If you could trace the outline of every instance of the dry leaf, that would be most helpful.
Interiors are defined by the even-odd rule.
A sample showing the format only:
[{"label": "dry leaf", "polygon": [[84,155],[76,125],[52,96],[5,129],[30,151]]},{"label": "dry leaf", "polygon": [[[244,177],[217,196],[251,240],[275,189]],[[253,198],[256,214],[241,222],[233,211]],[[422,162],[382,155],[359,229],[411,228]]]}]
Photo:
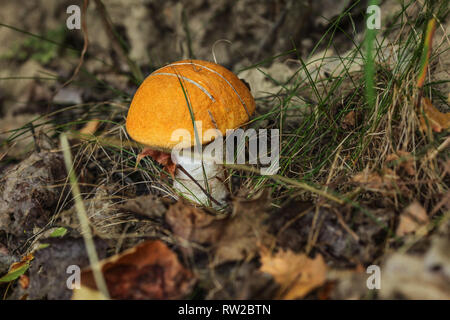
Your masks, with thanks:
[{"label": "dry leaf", "polygon": [[249,260],[256,256],[258,251],[258,245],[268,243],[273,240],[272,236],[268,234],[267,229],[263,222],[266,218],[266,212],[269,202],[269,197],[267,192],[262,192],[252,200],[238,199],[233,202],[233,214],[227,218],[221,218],[215,217],[198,208],[179,202],[171,206],[166,214],[166,222],[170,225],[172,230],[175,235],[185,240],[205,244],[212,244],[213,258],[210,266],[216,266],[226,262],[234,261]]},{"label": "dry leaf", "polygon": [[365,186],[367,188],[374,189],[378,189],[382,186],[383,182],[382,178],[379,174],[375,172],[370,172],[369,174],[368,170],[365,170],[355,175],[352,179],[352,181]]},{"label": "dry leaf", "polygon": [[28,276],[26,275],[21,275],[19,279],[19,283],[20,285],[23,289],[27,289],[29,286],[30,280]]},{"label": "dry leaf", "polygon": [[[101,268],[105,278],[111,298],[116,299],[181,299],[189,292],[195,282],[194,275],[188,270],[184,268],[178,260],[177,255],[172,251],[161,241],[156,240],[154,241],[146,241],[120,254],[107,259],[100,262]],[[77,300],[82,299],[101,298],[101,294],[97,291],[92,272],[89,268],[88,270],[83,270],[81,278],[82,289],[74,291],[73,299]]]},{"label": "dry leaf", "polygon": [[166,221],[170,226],[175,235],[185,240],[196,242],[203,244],[210,243],[215,243],[222,236],[225,225],[224,220],[219,220],[201,209],[187,204],[181,201],[179,201],[169,207],[165,216]]},{"label": "dry leaf", "polygon": [[231,261],[249,260],[257,255],[260,245],[269,245],[273,240],[271,235],[267,231],[267,227],[262,223],[266,218],[266,211],[270,202],[268,193],[265,190],[256,197],[250,200],[238,199],[233,202],[233,214],[231,218],[225,221],[226,225],[220,238],[214,246],[215,253],[212,265],[216,266],[223,263]]},{"label": "dry leaf", "polygon": [[398,177],[393,170],[385,168],[381,174],[376,172],[368,172],[368,170],[364,170],[364,171],[357,174],[352,178],[352,181],[362,185],[367,189],[372,189],[376,191],[383,191],[386,189],[392,189],[392,187],[395,187],[395,181],[398,180]]},{"label": "dry leaf", "polygon": [[152,218],[160,218],[165,214],[166,208],[162,200],[154,195],[145,195],[141,196],[131,199],[129,199],[125,202],[116,206],[120,210],[130,212],[139,215]]},{"label": "dry leaf", "polygon": [[387,168],[383,168],[382,173],[373,172],[369,172],[367,169],[355,175],[352,179],[353,182],[357,183],[366,189],[384,194],[388,194],[395,193],[399,191],[403,194],[408,194],[411,192],[409,190],[396,173],[391,169]]},{"label": "dry leaf", "polygon": [[400,221],[396,231],[397,236],[403,236],[412,233],[416,232],[420,227],[428,223],[429,219],[426,211],[419,202],[415,201],[407,207],[404,210],[400,216]]},{"label": "dry leaf", "polygon": [[137,157],[136,164],[136,168],[140,162],[145,156],[149,156],[155,161],[162,165],[163,165],[165,171],[168,172],[174,179],[174,176],[176,168],[176,164],[172,161],[170,153],[166,153],[158,150],[155,150],[147,147],[142,150],[142,151]]},{"label": "dry leaf", "polygon": [[341,124],[344,129],[348,129],[354,127],[356,123],[356,114],[354,110],[352,110],[343,118]]},{"label": "dry leaf", "polygon": [[18,269],[22,267],[23,265],[28,264],[34,259],[34,255],[32,253],[26,254],[28,255],[23,256],[20,262],[13,263],[10,268],[10,271],[13,271]]},{"label": "dry leaf", "polygon": [[390,154],[386,157],[386,161],[391,162],[393,161],[398,162],[399,167],[404,169],[405,170],[407,174],[412,176],[415,175],[414,159],[409,152],[399,150],[396,154]]},{"label": "dry leaf", "polygon": [[261,251],[261,261],[262,265],[260,269],[263,272],[270,273],[281,287],[278,298],[287,300],[303,298],[314,289],[324,284],[326,280],[327,267],[322,256],[319,254],[313,259],[309,258],[304,254],[297,254],[289,250],[285,251],[281,250],[273,256],[264,246]]},{"label": "dry leaf", "polygon": [[230,263],[214,271],[214,281],[209,281],[204,288],[208,293],[205,298],[207,300],[266,300],[273,299],[278,292],[279,286],[274,280],[272,276],[259,270],[259,263],[255,260],[248,263]]},{"label": "dry leaf", "polygon": [[319,291],[318,294],[318,299],[321,300],[327,300],[331,299],[331,295],[336,288],[336,282],[332,281],[327,281]]},{"label": "dry leaf", "polygon": [[[430,99],[423,97],[421,106],[422,108],[421,112],[419,116],[420,122],[420,127],[422,131],[427,131],[427,122],[434,132],[441,132],[442,130],[446,130],[450,128],[450,113],[443,113],[436,109],[433,105]],[[422,115],[425,114],[425,117]]]}]

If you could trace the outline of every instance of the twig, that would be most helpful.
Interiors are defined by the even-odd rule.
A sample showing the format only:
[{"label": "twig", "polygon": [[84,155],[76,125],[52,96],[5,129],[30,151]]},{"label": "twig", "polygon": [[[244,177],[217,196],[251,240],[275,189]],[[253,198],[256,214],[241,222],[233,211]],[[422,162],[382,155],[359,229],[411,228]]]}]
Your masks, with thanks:
[{"label": "twig", "polygon": [[78,131],[67,132],[68,139],[76,139],[89,142],[94,142],[99,144],[103,146],[110,146],[118,148],[143,148],[142,144],[132,141],[127,140],[125,141],[110,137],[95,136],[88,134],[84,134]]},{"label": "twig", "polygon": [[[288,178],[278,175],[267,175],[268,178],[292,185],[311,192],[333,201],[341,205],[345,204],[345,201],[322,190],[313,187],[305,183],[300,182],[296,180]],[[229,167],[235,169],[242,170],[250,172],[260,174],[259,170],[248,166],[236,164],[224,164],[224,166]]]},{"label": "twig", "polygon": [[334,210],[335,213],[338,221],[339,223],[344,229],[346,231],[351,235],[356,242],[359,242],[360,239],[358,235],[346,224],[344,219],[340,212],[336,210]]},{"label": "twig", "polygon": [[430,161],[434,159],[439,153],[445,149],[450,146],[450,137],[447,137],[442,144],[438,146],[439,147],[429,152],[425,158],[426,161]]},{"label": "twig", "polygon": [[445,205],[448,206],[450,203],[450,191],[448,191],[439,202],[438,202],[430,213],[429,216],[432,217]]}]

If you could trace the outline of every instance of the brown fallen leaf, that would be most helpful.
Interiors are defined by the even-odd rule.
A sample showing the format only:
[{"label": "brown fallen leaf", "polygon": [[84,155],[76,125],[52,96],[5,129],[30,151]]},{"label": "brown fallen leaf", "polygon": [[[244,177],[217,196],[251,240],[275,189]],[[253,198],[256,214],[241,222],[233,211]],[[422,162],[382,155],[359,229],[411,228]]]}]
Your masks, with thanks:
[{"label": "brown fallen leaf", "polygon": [[[186,296],[190,291],[195,282],[195,278],[193,274],[182,266],[178,259],[176,254],[172,251],[162,242],[158,240],[144,242],[122,253],[109,258],[100,262],[100,266],[106,281],[109,293],[112,299],[180,299]],[[96,286],[91,269],[87,269],[82,272],[81,279],[81,289],[75,290],[72,299],[76,300],[85,299],[97,299],[102,298]]]},{"label": "brown fallen leaf", "polygon": [[343,118],[341,122],[341,126],[345,129],[348,129],[354,127],[356,123],[356,114],[354,110],[352,110]]},{"label": "brown fallen leaf", "polygon": [[319,291],[317,295],[319,300],[328,300],[331,298],[331,294],[332,294],[336,287],[336,282],[334,281],[327,281]]},{"label": "brown fallen leaf", "polygon": [[419,202],[415,201],[403,210],[400,216],[400,220],[396,232],[397,236],[404,236],[416,232],[421,226],[426,225],[429,221],[428,215],[427,215],[426,211]]},{"label": "brown fallen leaf", "polygon": [[245,199],[236,199],[233,203],[233,216],[225,221],[226,224],[220,238],[214,245],[214,257],[212,262],[212,266],[216,266],[226,262],[233,261],[250,260],[258,254],[260,244],[269,246],[273,242],[273,238],[267,231],[268,227],[263,223],[267,216],[267,211],[270,201],[268,192],[265,190],[253,199],[249,200]]},{"label": "brown fallen leaf", "polygon": [[21,275],[19,279],[19,283],[20,285],[23,289],[27,289],[29,286],[30,280],[28,276],[26,275]]},{"label": "brown fallen leaf", "polygon": [[406,195],[410,194],[410,190],[408,188],[396,173],[391,168],[384,167],[380,173],[376,172],[369,172],[367,169],[359,173],[352,177],[352,182],[356,183],[367,190],[381,193],[387,195],[400,191],[402,194]]},{"label": "brown fallen leaf", "polygon": [[172,161],[170,153],[166,153],[161,151],[152,149],[147,147],[145,147],[142,151],[137,157],[136,162],[136,168],[140,162],[144,157],[149,156],[155,161],[160,164],[163,165],[165,171],[168,172],[174,179],[174,176],[176,168],[176,164]]},{"label": "brown fallen leaf", "polygon": [[161,218],[164,214],[166,212],[166,208],[162,199],[157,197],[154,195],[145,195],[141,196],[131,199],[129,199],[123,203],[116,206],[120,210],[133,213],[139,215],[152,218]]},{"label": "brown fallen leaf", "polygon": [[368,172],[368,170],[365,170],[359,173],[357,173],[354,177],[353,175],[352,181],[365,186],[367,188],[378,189],[382,186],[383,182],[383,178],[376,172]]},{"label": "brown fallen leaf", "polygon": [[403,168],[407,174],[412,176],[415,175],[416,171],[414,165],[414,159],[412,155],[409,152],[400,150],[395,153],[387,155],[386,160],[388,162],[394,162],[399,165],[398,166],[399,168]]},{"label": "brown fallen leaf", "polygon": [[205,298],[207,300],[229,300],[230,298],[236,300],[267,300],[272,299],[278,292],[279,286],[275,281],[272,276],[259,270],[259,262],[255,261],[247,263],[230,263],[215,270],[214,275],[214,281],[208,281],[204,288],[208,293]]},{"label": "brown fallen leaf", "polygon": [[260,253],[262,266],[259,270],[271,274],[280,286],[280,290],[278,295],[278,299],[292,300],[293,299],[301,299],[314,289],[323,285],[326,280],[327,268],[323,258],[319,253],[313,260],[304,254],[297,254],[289,250],[286,251],[282,250],[273,255],[268,249],[263,246]]},{"label": "brown fallen leaf", "polygon": [[269,202],[269,198],[268,193],[263,191],[253,199],[249,200],[245,199],[235,199],[233,203],[233,213],[231,216],[224,218],[213,216],[200,209],[184,203],[179,202],[171,206],[166,214],[166,221],[171,227],[173,233],[178,237],[188,241],[211,245],[213,259],[211,263],[212,267],[219,265],[226,262],[234,261],[249,260],[256,256],[258,252],[259,244],[267,244],[274,239],[267,231],[267,227],[262,222],[268,217],[266,212]]},{"label": "brown fallen leaf", "polygon": [[12,271],[16,270],[20,268],[26,264],[28,264],[34,259],[34,255],[32,253],[26,254],[28,255],[23,256],[20,262],[16,262],[11,265],[10,270],[11,271]]},{"label": "brown fallen leaf", "polygon": [[175,235],[185,240],[204,244],[217,242],[222,235],[225,224],[223,219],[219,219],[201,209],[185,203],[180,201],[170,206],[166,213],[165,218],[166,221]]},{"label": "brown fallen leaf", "polygon": [[426,98],[422,98],[421,108],[421,112],[419,116],[420,122],[420,128],[422,131],[426,131],[429,125],[433,131],[437,132],[441,132],[442,130],[446,130],[450,128],[450,113],[443,113],[436,109],[433,105],[430,99]]}]

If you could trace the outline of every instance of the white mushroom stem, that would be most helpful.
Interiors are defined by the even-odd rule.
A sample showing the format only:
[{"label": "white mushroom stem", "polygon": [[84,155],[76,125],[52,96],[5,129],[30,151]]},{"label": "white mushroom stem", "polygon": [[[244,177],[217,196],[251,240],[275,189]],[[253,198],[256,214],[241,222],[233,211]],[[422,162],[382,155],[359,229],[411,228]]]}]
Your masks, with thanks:
[{"label": "white mushroom stem", "polygon": [[[226,204],[225,199],[228,194],[228,191],[224,183],[225,175],[222,163],[218,163],[214,159],[206,158],[202,158],[198,155],[194,157],[192,151],[185,149],[180,152],[172,152],[173,160],[177,165],[173,187],[180,195],[196,203],[203,205],[209,205],[217,209],[221,208]],[[178,166],[183,168],[182,170]]]}]

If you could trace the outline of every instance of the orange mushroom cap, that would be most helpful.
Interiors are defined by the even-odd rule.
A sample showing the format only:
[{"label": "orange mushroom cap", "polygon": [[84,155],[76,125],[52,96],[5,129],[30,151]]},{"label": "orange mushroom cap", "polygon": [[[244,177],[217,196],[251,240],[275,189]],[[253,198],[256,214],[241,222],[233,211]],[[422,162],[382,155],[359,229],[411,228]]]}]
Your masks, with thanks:
[{"label": "orange mushroom cap", "polygon": [[[128,112],[126,123],[126,128],[130,136],[135,140],[143,144],[157,148],[166,149],[172,149],[181,142],[172,140],[172,133],[178,129],[184,129],[190,132],[191,141],[182,147],[194,146],[196,142],[193,123],[193,119],[202,123],[202,132],[211,129],[218,129],[224,136],[227,129],[234,129],[246,123],[255,110],[255,102],[248,88],[237,76],[227,69],[215,63],[198,60],[182,60],[168,65],[155,71],[146,78],[135,94]],[[210,142],[214,138],[206,139],[198,134],[202,144]]]}]

